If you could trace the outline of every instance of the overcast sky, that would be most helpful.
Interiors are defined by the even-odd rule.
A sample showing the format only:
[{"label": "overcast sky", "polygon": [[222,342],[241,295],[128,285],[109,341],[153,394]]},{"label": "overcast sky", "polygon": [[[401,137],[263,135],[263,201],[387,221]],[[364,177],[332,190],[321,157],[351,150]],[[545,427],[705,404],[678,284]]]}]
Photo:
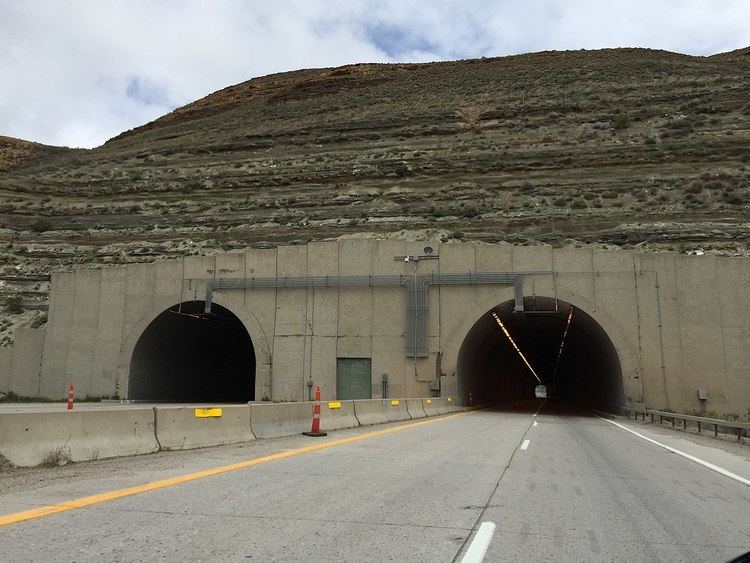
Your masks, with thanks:
[{"label": "overcast sky", "polygon": [[658,48],[702,56],[750,45],[750,0],[430,0],[332,1],[238,0],[120,0],[0,0],[0,134],[58,145],[92,147],[125,130],[141,124],[225,86],[270,73],[301,68],[335,66],[355,62],[426,61],[504,55],[543,50],[636,46]]}]

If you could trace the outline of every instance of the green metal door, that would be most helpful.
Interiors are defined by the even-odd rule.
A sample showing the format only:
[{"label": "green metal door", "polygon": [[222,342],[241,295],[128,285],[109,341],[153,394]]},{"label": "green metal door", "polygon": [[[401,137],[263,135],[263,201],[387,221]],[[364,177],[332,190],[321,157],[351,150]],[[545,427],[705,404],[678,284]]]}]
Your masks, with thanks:
[{"label": "green metal door", "polygon": [[371,381],[372,373],[371,358],[338,358],[337,362],[336,383],[337,399],[341,400],[362,399],[368,399],[372,398],[372,390]]}]

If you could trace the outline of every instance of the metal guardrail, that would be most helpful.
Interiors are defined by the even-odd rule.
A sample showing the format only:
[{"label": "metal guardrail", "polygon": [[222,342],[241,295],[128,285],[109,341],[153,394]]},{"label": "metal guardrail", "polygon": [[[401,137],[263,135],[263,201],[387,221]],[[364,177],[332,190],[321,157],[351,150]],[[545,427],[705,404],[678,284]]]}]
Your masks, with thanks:
[{"label": "metal guardrail", "polygon": [[698,429],[698,433],[701,433],[703,424],[709,427],[713,426],[714,432],[714,436],[718,437],[719,428],[731,429],[734,434],[736,431],[738,442],[743,436],[747,436],[750,429],[750,423],[734,422],[718,419],[661,411],[628,407],[624,407],[623,410],[628,418],[633,414],[637,421],[639,414],[645,422],[646,416],[650,416],[651,422],[655,421],[657,416],[661,425],[665,419],[671,421],[672,426],[675,426],[676,421],[682,421],[683,429],[687,429],[687,423],[692,422],[696,423]]}]

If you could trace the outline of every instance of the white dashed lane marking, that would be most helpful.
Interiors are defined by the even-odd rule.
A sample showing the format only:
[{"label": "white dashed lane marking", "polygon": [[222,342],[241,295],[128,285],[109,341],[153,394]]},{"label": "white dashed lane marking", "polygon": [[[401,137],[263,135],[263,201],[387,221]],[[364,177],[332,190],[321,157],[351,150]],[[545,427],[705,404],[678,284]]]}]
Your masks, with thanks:
[{"label": "white dashed lane marking", "polygon": [[461,560],[461,563],[482,563],[496,527],[493,522],[482,522],[476,533],[474,538],[464,556]]},{"label": "white dashed lane marking", "polygon": [[525,439],[522,444],[521,446],[521,450],[526,450],[528,447],[530,443],[530,441],[529,439]]}]

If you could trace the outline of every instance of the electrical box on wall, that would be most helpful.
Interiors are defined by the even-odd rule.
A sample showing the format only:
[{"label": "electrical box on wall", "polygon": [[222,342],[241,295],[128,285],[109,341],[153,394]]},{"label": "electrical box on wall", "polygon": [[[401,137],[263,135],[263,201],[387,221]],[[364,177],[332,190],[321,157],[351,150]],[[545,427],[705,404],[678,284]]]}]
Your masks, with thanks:
[{"label": "electrical box on wall", "polygon": [[706,389],[699,388],[697,391],[698,398],[700,401],[704,401],[708,398]]}]

